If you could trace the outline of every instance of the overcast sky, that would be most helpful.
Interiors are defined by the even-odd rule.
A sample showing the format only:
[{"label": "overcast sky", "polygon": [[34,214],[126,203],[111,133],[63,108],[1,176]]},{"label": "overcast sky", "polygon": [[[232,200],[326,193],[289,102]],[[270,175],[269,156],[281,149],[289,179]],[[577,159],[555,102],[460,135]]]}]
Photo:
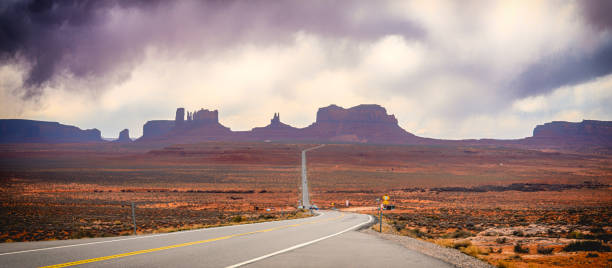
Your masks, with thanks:
[{"label": "overcast sky", "polygon": [[365,103],[380,104],[397,117],[402,128],[419,136],[438,138],[518,138],[530,136],[535,125],[555,120],[578,121],[585,119],[612,120],[612,1],[352,1],[81,1],[8,1],[0,1],[0,118],[22,118],[60,122],[86,128],[99,128],[104,137],[116,137],[121,129],[128,128],[132,137],[139,137],[146,120],[173,118],[176,107],[218,109],[221,123],[233,130],[244,130],[267,125],[274,112],[280,112],[281,120],[296,127],[305,127],[314,122],[318,107],[336,104],[346,108]]}]

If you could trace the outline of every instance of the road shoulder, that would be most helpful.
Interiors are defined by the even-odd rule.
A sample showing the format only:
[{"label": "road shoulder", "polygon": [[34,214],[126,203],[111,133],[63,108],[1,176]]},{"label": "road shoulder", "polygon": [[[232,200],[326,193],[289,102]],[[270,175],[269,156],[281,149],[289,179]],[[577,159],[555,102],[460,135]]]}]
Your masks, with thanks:
[{"label": "road shoulder", "polygon": [[383,233],[380,233],[367,228],[359,232],[379,237],[398,244],[406,248],[443,261],[451,264],[457,267],[474,267],[491,268],[495,267],[489,264],[470,256],[464,254],[457,250],[443,247],[435,244],[409,237]]}]

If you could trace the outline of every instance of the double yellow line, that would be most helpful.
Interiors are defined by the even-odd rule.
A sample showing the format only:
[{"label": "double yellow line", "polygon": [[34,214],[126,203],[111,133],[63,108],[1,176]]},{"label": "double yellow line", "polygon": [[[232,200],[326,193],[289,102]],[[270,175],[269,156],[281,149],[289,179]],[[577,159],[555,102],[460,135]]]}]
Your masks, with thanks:
[{"label": "double yellow line", "polygon": [[283,229],[291,227],[295,227],[303,225],[335,220],[344,217],[344,212],[340,216],[328,219],[307,222],[295,224],[276,227],[260,230],[255,231],[236,234],[220,237],[197,241],[173,245],[162,247],[143,250],[136,251],[113,255],[95,258],[76,261],[64,263],[48,266],[40,267],[43,268],[52,268],[73,266],[83,264],[97,262],[106,260],[126,257],[136,255],[153,252],[188,246],[206,243],[238,237],[259,233],[269,232],[271,231]]}]

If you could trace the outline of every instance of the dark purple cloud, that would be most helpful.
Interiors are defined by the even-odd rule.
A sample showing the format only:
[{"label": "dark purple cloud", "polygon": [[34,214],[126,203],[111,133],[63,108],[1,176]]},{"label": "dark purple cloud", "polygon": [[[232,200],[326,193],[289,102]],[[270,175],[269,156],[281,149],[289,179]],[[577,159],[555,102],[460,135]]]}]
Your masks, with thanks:
[{"label": "dark purple cloud", "polygon": [[[23,59],[31,68],[26,77],[23,95],[26,99],[40,95],[45,84],[53,81],[59,75],[75,76],[79,78],[98,78],[114,74],[129,75],[132,69],[142,58],[146,47],[153,46],[178,55],[207,52],[220,47],[226,47],[241,43],[273,43],[290,41],[292,34],[300,31],[333,38],[371,39],[390,34],[399,34],[411,39],[423,35],[422,30],[413,23],[377,13],[376,2],[368,1],[167,1],[125,0],[36,0],[32,1],[8,1],[0,3],[0,65]],[[364,15],[359,19],[354,18],[357,11]]]},{"label": "dark purple cloud", "polygon": [[578,1],[582,8],[583,13],[586,21],[600,30],[608,30],[612,29],[612,17],[610,14],[612,10],[612,1],[606,0],[586,0],[584,1]]},{"label": "dark purple cloud", "polygon": [[513,94],[519,97],[524,97],[542,94],[549,92],[559,87],[575,85],[598,77],[607,75],[612,73],[612,39],[607,42],[602,44],[598,47],[593,52],[576,55],[572,55],[569,53],[562,55],[557,54],[551,57],[546,58],[527,67],[514,81],[511,85]]},{"label": "dark purple cloud", "polygon": [[40,94],[41,86],[60,72],[65,71],[73,75],[80,77],[102,73],[109,69],[108,61],[118,59],[105,57],[108,53],[91,42],[97,39],[96,34],[108,11],[115,7],[124,9],[140,7],[142,2],[146,2],[150,6],[155,6],[155,1],[97,1],[63,0],[54,1],[46,0],[34,1],[8,1],[0,3],[0,60],[5,63],[17,59],[24,59],[32,68],[24,81],[26,86],[23,97],[29,98]]}]

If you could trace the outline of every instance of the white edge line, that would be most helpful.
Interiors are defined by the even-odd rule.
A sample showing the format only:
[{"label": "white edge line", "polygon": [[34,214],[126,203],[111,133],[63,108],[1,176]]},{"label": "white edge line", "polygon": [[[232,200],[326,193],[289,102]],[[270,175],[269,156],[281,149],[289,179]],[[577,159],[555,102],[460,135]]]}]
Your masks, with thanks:
[{"label": "white edge line", "polygon": [[[127,238],[102,241],[76,244],[60,246],[51,247],[35,249],[18,251],[12,252],[0,253],[0,256],[16,254],[48,250],[66,248],[73,247],[90,245],[106,243],[122,241],[138,239],[149,238],[171,235],[188,233],[191,232],[211,230],[215,229],[231,227],[236,227],[250,225],[252,224],[239,224],[240,225],[223,226],[190,230],[159,234],[140,236],[133,237]],[[272,221],[270,222],[251,223],[253,224],[251,225],[257,225],[261,224],[279,222],[283,221]],[[325,212],[319,212],[316,217],[325,215]],[[304,219],[311,219],[311,217],[307,218],[301,218]],[[295,220],[300,220],[298,219],[292,219]]]},{"label": "white edge line", "polygon": [[370,223],[373,219],[371,215],[368,215],[369,219],[367,222],[364,222],[348,228],[339,232],[323,237],[307,242],[300,244],[281,250],[265,255],[252,259],[236,264],[225,267],[228,268],[234,268],[238,267],[255,262],[280,254],[296,249],[315,243],[325,239],[333,237],[352,230],[357,228],[363,225]]}]

